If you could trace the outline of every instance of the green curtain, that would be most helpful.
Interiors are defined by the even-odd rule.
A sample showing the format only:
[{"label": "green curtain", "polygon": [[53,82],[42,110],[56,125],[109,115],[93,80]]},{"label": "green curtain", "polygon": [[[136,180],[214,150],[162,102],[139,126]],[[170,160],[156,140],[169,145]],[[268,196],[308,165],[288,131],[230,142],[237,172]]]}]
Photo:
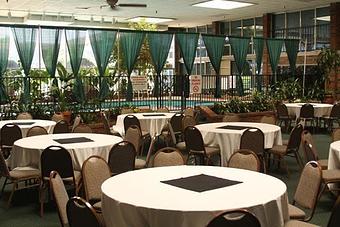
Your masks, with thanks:
[{"label": "green curtain", "polygon": [[36,41],[36,33],[37,29],[36,28],[22,27],[14,27],[12,29],[16,46],[21,64],[25,74],[25,76],[23,79],[23,89],[22,100],[21,98],[22,103],[27,104],[29,103],[31,99],[30,94],[30,84],[28,76],[30,71],[34,53]]},{"label": "green curtain", "polygon": [[132,101],[133,95],[132,86],[130,78],[132,72],[135,64],[137,60],[142,45],[144,40],[145,34],[144,32],[133,32],[123,31],[125,32],[120,32],[120,42],[123,49],[123,53],[124,57],[123,59],[128,71],[128,78],[127,95],[126,100],[128,101]]},{"label": "green curtain", "polygon": [[261,71],[263,55],[264,47],[264,39],[262,38],[253,38],[254,48],[255,53],[256,57],[256,70],[257,74],[255,78],[256,78],[256,86],[258,91],[262,91],[262,76],[259,75]]},{"label": "green curtain", "polygon": [[295,75],[296,67],[297,56],[299,49],[299,45],[300,41],[297,39],[287,39],[283,42],[285,42],[285,45],[288,58],[292,75]]},{"label": "green curtain", "polygon": [[109,60],[110,56],[112,53],[113,48],[116,38],[117,31],[101,30],[89,30],[89,35],[92,48],[98,69],[100,77],[100,91],[99,96],[100,100],[104,100],[109,94],[109,89],[108,82],[107,78],[104,77],[105,73]]},{"label": "green curtain", "polygon": [[53,78],[52,85],[54,88],[56,92],[58,88],[58,81],[55,76],[58,58],[60,46],[60,37],[61,39],[60,31],[59,29],[45,28],[41,28],[41,43],[42,57],[47,71],[52,78]]},{"label": "green curtain", "polygon": [[280,57],[282,49],[283,43],[284,41],[281,39],[267,39],[267,46],[272,72],[275,76],[274,78],[274,82],[278,81],[277,80],[276,75],[276,71],[277,67]]},{"label": "green curtain", "polygon": [[6,92],[3,79],[3,75],[5,72],[7,68],[9,51],[9,39],[10,41],[9,34],[9,28],[5,27],[1,27],[0,30],[0,104],[4,104],[8,102],[9,100],[8,96]]},{"label": "green curtain", "polygon": [[206,47],[209,58],[212,65],[216,73],[215,99],[216,98],[220,98],[221,96],[221,85],[220,68],[221,60],[223,55],[225,40],[225,36],[224,36],[203,35],[202,36],[203,40]]},{"label": "green curtain", "polygon": [[237,91],[240,96],[244,96],[244,91],[242,77],[243,72],[246,61],[247,54],[250,41],[250,38],[242,37],[229,37],[229,41],[231,46],[234,58],[238,72],[236,79],[236,85]]},{"label": "green curtain", "polygon": [[173,34],[167,33],[148,33],[147,37],[150,49],[151,58],[157,74],[155,78],[154,94],[157,98],[159,96],[160,90],[161,88],[159,84],[160,76],[165,64],[170,48],[173,37]]},{"label": "green curtain", "polygon": [[181,53],[184,63],[187,74],[182,77],[183,90],[185,97],[189,97],[189,76],[192,72],[193,67],[198,43],[199,35],[198,33],[177,33],[176,36],[177,41],[178,41]]},{"label": "green curtain", "polygon": [[73,93],[76,99],[79,103],[83,103],[85,102],[85,98],[84,87],[81,79],[78,75],[82,59],[84,48],[86,36],[86,31],[82,30],[67,30],[69,29],[65,30],[65,35],[68,49],[69,53],[71,66],[73,74],[75,78],[75,82],[73,86]]}]

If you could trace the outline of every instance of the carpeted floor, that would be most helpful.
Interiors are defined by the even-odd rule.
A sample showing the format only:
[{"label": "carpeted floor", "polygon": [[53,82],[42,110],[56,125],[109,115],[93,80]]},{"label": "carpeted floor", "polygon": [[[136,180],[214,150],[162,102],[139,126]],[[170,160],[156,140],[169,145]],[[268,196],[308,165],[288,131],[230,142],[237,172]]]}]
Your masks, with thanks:
[{"label": "carpeted floor", "polygon": [[[49,203],[46,207],[44,216],[42,219],[39,215],[39,210],[38,195],[37,191],[33,189],[20,191],[16,192],[14,196],[12,205],[8,210],[6,207],[6,202],[11,188],[8,186],[0,200],[0,227],[55,227],[60,226],[57,212],[53,203]],[[292,200],[300,174],[300,171],[296,164],[296,159],[286,158],[290,172],[289,178],[284,171],[280,171],[274,168],[270,170],[269,174],[279,178],[285,182],[287,186],[290,201]],[[314,217],[310,222],[321,226],[326,226],[329,218],[331,209],[335,200],[334,196],[329,193],[325,193],[317,205],[317,208]],[[328,150],[331,139],[328,134],[315,134],[314,139],[316,143],[320,158],[322,159],[328,157]],[[4,179],[0,179],[0,184],[2,185]],[[289,138],[285,133],[282,137]]]}]

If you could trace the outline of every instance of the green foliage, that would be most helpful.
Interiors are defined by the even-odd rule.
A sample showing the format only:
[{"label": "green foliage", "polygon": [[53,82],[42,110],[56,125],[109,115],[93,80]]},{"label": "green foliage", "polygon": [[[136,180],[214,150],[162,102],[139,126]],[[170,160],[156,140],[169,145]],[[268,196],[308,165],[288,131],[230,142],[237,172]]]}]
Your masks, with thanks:
[{"label": "green foliage", "polygon": [[277,100],[287,100],[291,102],[297,99],[301,99],[302,95],[302,87],[300,82],[299,79],[295,79],[289,78],[290,79],[280,81],[271,87],[270,96]]}]

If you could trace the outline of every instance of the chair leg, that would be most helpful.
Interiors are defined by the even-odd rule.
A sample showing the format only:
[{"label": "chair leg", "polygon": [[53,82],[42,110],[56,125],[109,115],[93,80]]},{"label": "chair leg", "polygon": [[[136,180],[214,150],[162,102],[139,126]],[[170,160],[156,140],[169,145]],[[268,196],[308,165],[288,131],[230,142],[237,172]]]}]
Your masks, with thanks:
[{"label": "chair leg", "polygon": [[43,180],[42,180],[39,188],[39,192],[40,208],[40,216],[43,217],[44,211],[44,199],[46,195],[44,195],[45,184]]},{"label": "chair leg", "polygon": [[4,182],[2,188],[0,196],[0,199],[2,197],[5,187],[7,183],[8,178],[6,177]]},{"label": "chair leg", "polygon": [[15,192],[18,185],[18,183],[17,182],[13,182],[12,190],[7,203],[7,208],[9,208],[13,197],[14,193]]}]

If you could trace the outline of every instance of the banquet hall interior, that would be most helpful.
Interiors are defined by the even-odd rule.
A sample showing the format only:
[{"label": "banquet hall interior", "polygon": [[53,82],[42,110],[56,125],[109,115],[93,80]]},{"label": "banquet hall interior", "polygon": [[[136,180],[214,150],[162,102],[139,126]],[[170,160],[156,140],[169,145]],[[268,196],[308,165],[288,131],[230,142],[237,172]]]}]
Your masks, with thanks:
[{"label": "banquet hall interior", "polygon": [[82,227],[231,227],[236,226],[259,227],[340,227],[340,76],[340,2],[332,0],[121,0],[0,0],[0,227],[50,227],[59,226]]}]

